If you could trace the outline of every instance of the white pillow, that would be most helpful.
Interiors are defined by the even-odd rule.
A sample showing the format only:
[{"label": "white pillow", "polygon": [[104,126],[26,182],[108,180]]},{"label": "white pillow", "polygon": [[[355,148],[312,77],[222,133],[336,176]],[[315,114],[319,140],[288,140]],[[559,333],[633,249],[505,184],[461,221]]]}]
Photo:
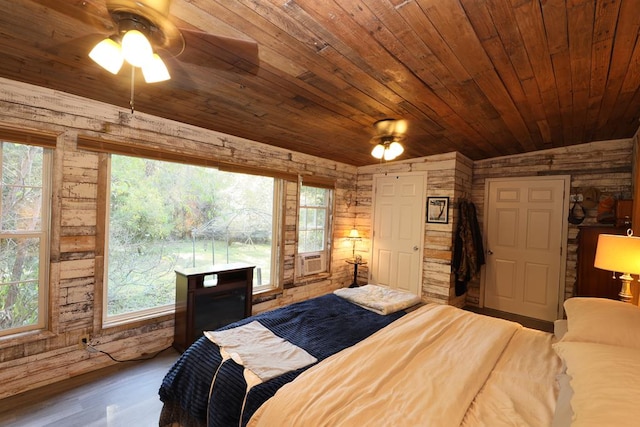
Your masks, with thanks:
[{"label": "white pillow", "polygon": [[572,390],[571,407],[573,414],[572,427],[589,426],[599,427],[604,426],[637,426],[640,419],[640,405],[637,401],[640,394],[640,350],[631,348],[592,343],[574,342],[561,342],[553,345],[554,349],[566,364]]},{"label": "white pillow", "polygon": [[565,301],[564,305],[568,321],[568,330],[561,340],[565,342],[589,342],[636,348],[640,348],[640,308],[631,304],[609,299],[582,297],[574,297]]}]

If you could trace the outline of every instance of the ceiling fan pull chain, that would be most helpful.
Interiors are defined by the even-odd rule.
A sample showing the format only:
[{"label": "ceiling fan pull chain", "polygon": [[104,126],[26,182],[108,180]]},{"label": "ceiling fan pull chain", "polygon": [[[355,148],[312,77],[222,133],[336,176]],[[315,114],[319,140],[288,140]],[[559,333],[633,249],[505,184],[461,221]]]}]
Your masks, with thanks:
[{"label": "ceiling fan pull chain", "polygon": [[135,71],[135,67],[133,66],[130,68],[132,69],[131,74],[131,87],[130,106],[131,112],[133,115],[134,111],[134,91]]}]

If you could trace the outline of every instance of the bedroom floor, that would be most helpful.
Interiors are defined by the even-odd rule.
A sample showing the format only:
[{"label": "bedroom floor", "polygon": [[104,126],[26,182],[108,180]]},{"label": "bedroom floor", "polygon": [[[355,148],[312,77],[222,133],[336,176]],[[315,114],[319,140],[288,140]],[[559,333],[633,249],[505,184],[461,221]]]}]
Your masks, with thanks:
[{"label": "bedroom floor", "polygon": [[553,322],[550,322],[505,312],[487,308],[481,308],[470,306],[465,306],[464,309],[470,311],[488,316],[501,318],[519,323],[526,327],[547,332],[553,332]]},{"label": "bedroom floor", "polygon": [[157,426],[162,405],[158,395],[158,390],[166,373],[180,354],[173,349],[167,349],[154,358],[147,361],[123,363],[53,384],[15,396],[0,400],[0,425],[4,427],[64,427],[138,427]]}]

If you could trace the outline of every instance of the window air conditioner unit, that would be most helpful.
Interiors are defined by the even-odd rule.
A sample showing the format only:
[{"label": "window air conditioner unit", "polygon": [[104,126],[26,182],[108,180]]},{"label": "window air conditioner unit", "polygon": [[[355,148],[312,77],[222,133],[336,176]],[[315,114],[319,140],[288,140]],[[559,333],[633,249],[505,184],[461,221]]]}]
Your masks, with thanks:
[{"label": "window air conditioner unit", "polygon": [[300,256],[301,271],[303,276],[314,274],[326,271],[326,261],[324,252],[319,254],[305,255]]}]

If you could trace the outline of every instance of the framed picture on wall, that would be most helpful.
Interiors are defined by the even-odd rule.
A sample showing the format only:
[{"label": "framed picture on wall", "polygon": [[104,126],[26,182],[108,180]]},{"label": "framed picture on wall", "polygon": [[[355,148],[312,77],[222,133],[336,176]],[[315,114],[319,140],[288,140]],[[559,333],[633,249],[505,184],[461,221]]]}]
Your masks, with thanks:
[{"label": "framed picture on wall", "polygon": [[435,223],[448,224],[448,213],[449,197],[427,197],[427,223]]}]

